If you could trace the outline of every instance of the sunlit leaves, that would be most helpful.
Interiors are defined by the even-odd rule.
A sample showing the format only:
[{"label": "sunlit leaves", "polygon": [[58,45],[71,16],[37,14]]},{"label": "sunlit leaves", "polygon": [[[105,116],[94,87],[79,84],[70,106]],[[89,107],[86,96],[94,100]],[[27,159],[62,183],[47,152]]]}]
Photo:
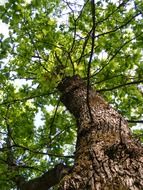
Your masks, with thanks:
[{"label": "sunlit leaves", "polygon": [[[40,175],[42,171],[52,167],[56,163],[73,161],[63,156],[73,154],[76,136],[76,124],[72,117],[59,102],[60,95],[56,88],[59,82],[63,77],[75,74],[79,74],[86,79],[91,49],[93,34],[92,14],[90,1],[79,1],[74,2],[70,1],[38,0],[27,1],[17,0],[10,0],[4,6],[0,6],[0,16],[4,23],[8,23],[9,29],[9,37],[7,38],[0,34],[0,92],[0,137],[1,142],[0,147],[2,151],[0,153],[0,181],[2,188],[7,186],[5,180],[8,177],[3,174],[9,172],[9,180],[11,178],[7,163],[8,152],[12,151],[14,157],[14,161],[19,167],[15,174],[19,173],[28,179],[33,176]],[[142,11],[143,3],[137,0],[116,1],[100,0],[95,2],[95,43],[93,57],[90,70],[91,74],[90,82],[93,87],[100,91],[106,100],[129,120],[142,118],[142,108],[143,102],[141,85],[143,80],[143,57],[142,59],[143,37],[142,32],[143,24],[142,19],[143,15]],[[11,149],[7,143],[7,138],[11,143]],[[35,120],[39,120],[39,125],[35,124]],[[11,129],[11,134],[7,133],[9,128]],[[136,131],[137,134],[142,134],[141,131]],[[29,166],[33,166],[32,170]],[[7,189],[10,189],[9,184]]]}]

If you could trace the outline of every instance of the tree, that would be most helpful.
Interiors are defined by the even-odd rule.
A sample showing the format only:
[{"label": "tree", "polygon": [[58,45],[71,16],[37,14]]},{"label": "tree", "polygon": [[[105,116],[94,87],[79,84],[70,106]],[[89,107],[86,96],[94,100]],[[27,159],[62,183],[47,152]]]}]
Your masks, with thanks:
[{"label": "tree", "polygon": [[85,1],[33,0],[29,1],[11,0],[0,6],[0,15],[3,22],[8,24],[10,36],[6,37],[1,33],[0,76],[0,141],[0,187],[5,190],[14,189],[26,190],[49,189],[132,189],[137,190],[143,188],[142,170],[143,166],[142,155],[142,147],[137,138],[142,142],[142,129],[134,130],[132,135],[130,129],[138,122],[142,124],[143,87],[142,41],[143,37],[142,30],[143,4],[141,0],[106,1]]},{"label": "tree", "polygon": [[88,97],[87,94],[87,86],[83,82],[78,76],[74,76],[74,77],[66,79],[59,85],[59,89],[63,92],[62,101],[70,111],[74,115],[77,120],[78,129],[77,136],[77,142],[75,154],[75,160],[74,165],[68,175],[64,177],[61,187],[61,189],[120,189],[142,189],[143,185],[142,173],[143,161],[142,163],[143,155],[142,157],[143,150],[141,145],[132,138],[131,133],[128,127],[127,123],[118,112],[117,112],[97,93],[91,89],[88,89]]}]

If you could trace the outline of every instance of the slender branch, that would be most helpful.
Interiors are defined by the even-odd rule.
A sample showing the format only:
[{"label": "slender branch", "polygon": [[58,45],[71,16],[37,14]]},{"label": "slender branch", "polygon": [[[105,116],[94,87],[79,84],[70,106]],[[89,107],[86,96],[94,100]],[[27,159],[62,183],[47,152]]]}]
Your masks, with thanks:
[{"label": "slender branch", "polygon": [[[104,79],[99,81],[95,81],[94,85],[95,84],[99,84],[102,83],[106,81],[112,80],[113,78],[122,77],[122,78],[125,77],[124,75],[120,74],[116,75],[114,75],[108,78],[104,78]],[[91,78],[95,76],[93,75],[92,75]]]},{"label": "slender branch", "polygon": [[102,36],[113,33],[122,28],[129,24],[132,20],[141,14],[142,13],[138,13],[136,14],[132,17],[125,23],[119,26],[114,28],[114,29],[110,31],[104,32],[95,36],[95,38],[100,38],[98,37]]},{"label": "slender branch", "polygon": [[25,97],[21,99],[14,99],[10,101],[3,101],[1,104],[0,102],[0,107],[2,105],[13,104],[17,102],[22,102],[32,99],[45,96],[48,96],[58,91],[56,90],[52,92],[45,92],[41,94],[36,95],[32,95],[28,97]]},{"label": "slender branch", "polygon": [[74,15],[74,11],[71,7],[69,3],[70,2],[68,2],[64,0],[63,0],[67,5],[70,10],[71,10],[73,17],[74,23],[74,29],[73,36],[74,34],[72,44],[70,50],[68,52],[69,59],[72,66],[73,72],[73,76],[75,73],[75,71],[74,64],[71,57],[71,53],[74,48],[75,44],[75,40],[77,28],[77,21],[74,17],[76,17]]},{"label": "slender branch", "polygon": [[85,49],[87,45],[88,41],[90,37],[91,31],[87,34],[87,35],[83,44],[83,46],[81,54],[78,60],[78,64],[77,62],[78,65],[80,63],[82,58],[83,58],[83,55],[85,51]]},{"label": "slender branch", "polygon": [[92,77],[95,76],[101,72],[105,67],[109,65],[111,61],[115,58],[117,54],[119,54],[122,48],[132,41],[138,37],[142,35],[142,33],[140,33],[140,34],[130,39],[123,44],[117,49],[113,55],[105,65],[103,65],[103,67],[97,70],[92,76]]},{"label": "slender branch", "polygon": [[7,161],[8,169],[11,171],[9,172],[13,172],[14,168],[13,169],[13,165],[15,165],[14,157],[14,153],[12,149],[12,129],[9,124],[9,118],[10,108],[10,104],[8,104],[7,107],[6,115],[4,117],[6,125],[7,131],[6,143],[7,149],[8,151],[6,153]]},{"label": "slender branch", "polygon": [[49,129],[50,129],[49,135],[50,143],[49,143],[51,147],[52,139],[52,130],[56,116],[60,102],[60,98],[59,97],[56,107],[53,118],[52,119]]},{"label": "slender branch", "polygon": [[75,74],[75,69],[74,64],[72,60],[71,54],[71,50],[70,52],[66,52],[68,53],[68,57],[71,64],[72,65],[73,75]]},{"label": "slender branch", "polygon": [[61,154],[57,154],[45,152],[39,151],[36,149],[37,150],[33,150],[29,148],[15,143],[15,144],[10,147],[8,147],[0,148],[1,153],[2,152],[6,151],[6,153],[8,149],[11,148],[20,148],[24,150],[24,151],[28,151],[35,154],[43,155],[47,155],[52,157],[63,158],[74,158],[74,155],[66,155],[66,156]]},{"label": "slender branch", "polygon": [[[68,57],[72,66],[73,72],[73,76],[75,74],[75,70],[73,61],[72,60],[71,54],[75,46],[76,39],[77,33],[77,23],[81,16],[85,6],[86,6],[89,0],[86,1],[83,6],[82,9],[81,9],[79,14],[77,18],[75,20],[74,10],[71,8],[70,3],[64,0],[63,0],[64,2],[65,3],[66,3],[68,7],[71,11],[73,15],[74,25],[73,39],[71,47],[69,51],[68,52]],[[81,56],[79,60],[80,60],[81,60],[82,54],[83,52],[84,54],[84,49],[81,54]],[[79,63],[81,61],[77,62]]]},{"label": "slender branch", "polygon": [[115,86],[111,88],[105,88],[98,90],[97,91],[97,92],[110,91],[120,88],[127,86],[132,85],[143,83],[143,80],[137,80],[139,81],[134,81],[122,84]]},{"label": "slender branch", "polygon": [[104,22],[105,21],[111,16],[119,10],[120,8],[125,6],[130,0],[127,0],[126,2],[123,0],[124,1],[120,3],[116,9],[109,14],[103,19],[98,21],[97,23],[96,21],[96,25],[97,25]]},{"label": "slender branch", "polygon": [[64,128],[64,129],[55,134],[55,135],[52,139],[51,141],[52,143],[54,139],[55,141],[55,139],[66,131],[73,126],[75,125],[71,125]]},{"label": "slender branch", "polygon": [[30,31],[27,29],[27,34],[28,34],[32,44],[33,44],[33,46],[35,49],[36,55],[34,56],[37,56],[38,60],[38,64],[47,72],[49,73],[49,70],[43,65],[41,61],[41,57],[39,53],[38,48],[37,48],[32,36],[31,35]]},{"label": "slender branch", "polygon": [[93,24],[92,28],[91,33],[90,33],[92,38],[91,51],[91,52],[88,64],[87,75],[87,85],[89,89],[90,82],[89,78],[90,80],[90,71],[92,59],[94,51],[95,36],[95,26],[96,28],[95,23],[95,4],[94,0],[91,0],[91,4],[92,16],[92,26]]},{"label": "slender branch", "polygon": [[127,120],[127,122],[132,123],[143,123],[143,120]]},{"label": "slender branch", "polygon": [[90,80],[90,71],[92,59],[94,52],[95,35],[95,26],[96,28],[95,21],[96,23],[95,18],[95,1],[93,0],[91,0],[91,4],[92,18],[92,29],[91,33],[92,41],[91,48],[91,52],[88,64],[87,73],[87,105],[89,110],[89,114],[92,121],[92,116],[89,103],[89,96]]},{"label": "slender branch", "polygon": [[141,8],[139,8],[137,2],[134,1],[134,5],[136,10],[140,12],[143,18],[143,12]]}]

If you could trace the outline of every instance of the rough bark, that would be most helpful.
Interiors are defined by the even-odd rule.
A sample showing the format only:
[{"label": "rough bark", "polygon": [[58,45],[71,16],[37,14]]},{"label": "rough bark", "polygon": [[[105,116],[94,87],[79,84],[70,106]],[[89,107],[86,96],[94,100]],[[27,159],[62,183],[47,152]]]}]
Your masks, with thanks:
[{"label": "rough bark", "polygon": [[65,78],[58,86],[58,88],[62,94],[61,99],[63,103],[67,108],[76,118],[78,127],[77,132],[77,140],[75,156],[75,160],[73,168],[68,175],[63,178],[59,186],[59,189],[64,190],[83,190],[87,189],[92,190],[143,190],[143,150],[141,144],[133,139],[131,132],[128,126],[127,121],[104,100],[95,90],[91,89],[88,90],[88,99],[87,96],[87,86],[79,76],[74,76]]},{"label": "rough bark", "polygon": [[63,164],[59,164],[55,166],[56,167],[46,172],[41,176],[34,179],[30,180],[26,182],[24,179],[19,176],[17,176],[14,180],[16,183],[18,187],[18,189],[23,190],[47,190],[51,187],[54,186],[59,183],[59,182],[65,175],[66,174],[67,174],[70,169],[70,167],[68,167]]}]

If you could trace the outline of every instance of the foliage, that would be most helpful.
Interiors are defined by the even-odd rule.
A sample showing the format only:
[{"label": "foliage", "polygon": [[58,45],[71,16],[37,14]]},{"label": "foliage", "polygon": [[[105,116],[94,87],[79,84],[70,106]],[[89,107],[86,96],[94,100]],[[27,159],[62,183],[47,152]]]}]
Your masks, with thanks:
[{"label": "foliage", "polygon": [[[64,77],[70,75],[79,74],[104,96],[106,100],[122,113],[129,120],[136,120],[142,118],[143,92],[143,59],[142,54],[143,42],[143,36],[142,32],[143,24],[143,4],[141,0],[135,0],[111,1],[107,0],[97,1],[94,6],[93,1],[89,1],[41,0],[42,1],[32,0],[28,2],[21,0],[10,0],[0,7],[0,17],[4,23],[7,23],[9,27],[9,35],[7,38],[2,34],[0,34],[0,82],[0,141],[0,185],[1,189],[7,189],[14,188],[13,178],[17,175],[21,175],[28,179],[32,178],[41,174],[57,163],[64,162],[71,164],[73,155],[76,136],[76,129],[74,119],[60,102],[60,95],[56,88],[59,81]],[[136,130],[136,134],[142,134]],[[94,48],[93,45],[93,37],[94,39]]]}]

